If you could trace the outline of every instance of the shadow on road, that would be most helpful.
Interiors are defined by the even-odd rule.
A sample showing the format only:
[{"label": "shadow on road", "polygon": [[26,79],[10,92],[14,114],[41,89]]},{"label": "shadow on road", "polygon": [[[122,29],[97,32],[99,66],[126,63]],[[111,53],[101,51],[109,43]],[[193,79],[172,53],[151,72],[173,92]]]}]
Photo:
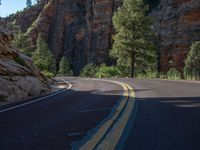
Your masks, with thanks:
[{"label": "shadow on road", "polygon": [[139,94],[138,98],[136,97],[136,109],[135,113],[137,113],[135,120],[132,127],[132,130],[126,143],[124,149],[127,150],[131,149],[142,150],[148,150],[146,149],[153,150],[200,150],[200,145],[199,141],[200,137],[200,97],[188,97],[184,96],[182,97],[168,96],[162,97],[153,95],[152,89],[135,89],[136,93],[138,92],[142,92],[146,91],[149,96],[142,96],[143,93]]},{"label": "shadow on road", "polygon": [[[4,112],[0,114],[0,118],[1,122],[0,127],[0,149],[7,150],[28,150],[26,149],[33,150],[37,149],[48,150],[56,150],[54,149],[65,150],[70,149],[70,142],[82,139],[87,133],[87,132],[95,127],[108,116],[111,112],[111,108],[115,106],[122,96],[119,95],[124,92],[121,90],[109,90],[75,91],[72,89],[68,90],[68,91],[37,102]],[[17,103],[2,107],[0,110],[22,104],[27,101]],[[28,99],[29,102],[35,99]]]}]

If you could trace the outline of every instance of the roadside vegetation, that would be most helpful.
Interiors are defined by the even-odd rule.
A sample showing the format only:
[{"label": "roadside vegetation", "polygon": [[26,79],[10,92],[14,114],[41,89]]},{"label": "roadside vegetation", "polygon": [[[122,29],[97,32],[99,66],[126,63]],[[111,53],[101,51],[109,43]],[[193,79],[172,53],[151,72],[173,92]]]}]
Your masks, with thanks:
[{"label": "roadside vegetation", "polygon": [[142,0],[125,0],[123,5],[114,15],[113,20],[113,24],[116,31],[116,33],[113,38],[114,41],[112,49],[110,51],[110,56],[115,59],[116,59],[118,65],[131,68],[130,69],[130,73],[129,71],[131,77],[135,77],[137,73],[147,73],[154,66],[156,67],[157,54],[157,50],[153,41],[153,39],[155,39],[154,33],[153,33],[151,28],[152,24],[152,18],[146,15],[148,10],[148,7],[144,4]]},{"label": "roadside vegetation", "polygon": [[14,46],[22,52],[27,55],[31,57],[32,55],[31,50],[30,52],[30,47],[32,44],[31,45],[31,40],[28,36],[27,34],[23,33],[20,31],[19,31],[15,34],[15,38],[12,43],[13,45]]},{"label": "roadside vegetation", "polygon": [[62,57],[61,61],[60,61],[58,74],[60,75],[69,76],[73,76],[73,71],[71,69],[70,64],[67,58],[66,57]]},{"label": "roadside vegetation", "polygon": [[[159,72],[159,50],[157,47],[157,39],[156,35],[152,30],[153,18],[147,15],[149,10],[157,6],[159,1],[145,0],[124,0],[122,7],[117,10],[114,14],[113,19],[113,24],[115,31],[113,38],[113,45],[109,52],[110,57],[112,60],[112,65],[107,66],[106,64],[95,64],[91,63],[87,64],[82,68],[80,72],[80,76],[85,77],[110,78],[111,77],[123,77],[146,78],[157,78],[178,80],[179,79],[185,79],[192,80],[190,79],[200,80],[200,42],[194,42],[191,47],[185,61],[185,66],[181,71],[180,67],[178,71],[175,63],[171,60],[168,61],[169,69],[167,72]],[[48,46],[45,39],[39,34],[36,45],[35,47],[32,40],[28,35],[30,29],[25,33],[20,32],[20,28],[13,23],[12,24],[8,24],[8,28],[11,28],[15,33],[15,39],[12,44],[22,52],[29,56],[33,58],[33,63],[40,69],[45,76],[49,77],[53,77],[57,75],[62,76],[73,76],[73,66],[67,57],[63,57],[58,60],[55,60],[54,56]],[[26,0],[27,8],[32,7],[32,0]],[[33,22],[31,28],[35,26],[36,22]],[[22,64],[21,60],[15,60]],[[151,4],[148,8],[147,4]],[[40,0],[36,2],[39,4]]]},{"label": "roadside vegetation", "polygon": [[186,79],[194,79],[199,80],[200,78],[200,41],[193,43],[187,56],[186,61],[185,59],[184,75]]},{"label": "roadside vegetation", "polygon": [[34,65],[36,65],[39,69],[45,73],[47,72],[52,73],[54,73],[55,65],[55,60],[53,59],[53,55],[49,49],[48,46],[44,40],[40,34],[37,40],[37,43],[35,52],[33,52],[33,57],[32,55]]}]

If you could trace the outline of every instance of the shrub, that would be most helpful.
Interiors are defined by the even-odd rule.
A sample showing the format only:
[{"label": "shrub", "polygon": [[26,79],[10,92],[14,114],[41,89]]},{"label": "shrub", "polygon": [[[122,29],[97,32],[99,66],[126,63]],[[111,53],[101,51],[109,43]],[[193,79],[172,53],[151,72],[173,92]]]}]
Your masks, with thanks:
[{"label": "shrub", "polygon": [[185,78],[191,78],[200,79],[200,41],[198,42],[193,43],[191,47],[189,52],[185,61],[184,74]]},{"label": "shrub", "polygon": [[52,72],[54,71],[55,67],[55,61],[51,52],[48,47],[48,46],[44,40],[41,36],[40,34],[37,40],[37,46],[36,50],[33,54],[33,59],[34,65],[35,65],[43,71],[46,70]]},{"label": "shrub", "polygon": [[151,71],[143,74],[141,73],[137,74],[137,78],[159,78],[159,72],[157,71]]},{"label": "shrub", "polygon": [[21,57],[18,56],[14,58],[14,61],[19,64],[23,66],[27,66],[26,63]]},{"label": "shrub", "polygon": [[42,73],[45,77],[51,78],[55,77],[55,74],[52,72],[46,71],[48,70],[43,70]]},{"label": "shrub", "polygon": [[181,75],[179,71],[177,69],[173,68],[172,68],[167,72],[166,77],[169,79],[174,79],[172,80],[177,79],[181,79]]},{"label": "shrub", "polygon": [[25,34],[21,32],[19,32],[15,34],[15,37],[12,43],[12,44],[22,52],[27,55],[29,56],[33,55],[31,53],[30,47],[31,49],[31,39]]},{"label": "shrub", "polygon": [[105,77],[109,78],[112,77],[121,76],[121,71],[117,68],[113,66],[111,66],[109,67],[104,64],[99,67],[97,72],[96,73],[96,77]]},{"label": "shrub", "polygon": [[62,58],[59,65],[59,70],[58,72],[60,75],[71,76],[73,75],[72,69],[71,71],[69,62],[66,57],[62,57]]},{"label": "shrub", "polygon": [[82,68],[81,72],[81,76],[84,77],[95,77],[95,75],[97,71],[98,67],[97,69],[97,65],[96,67],[93,63],[90,63],[86,65]]}]

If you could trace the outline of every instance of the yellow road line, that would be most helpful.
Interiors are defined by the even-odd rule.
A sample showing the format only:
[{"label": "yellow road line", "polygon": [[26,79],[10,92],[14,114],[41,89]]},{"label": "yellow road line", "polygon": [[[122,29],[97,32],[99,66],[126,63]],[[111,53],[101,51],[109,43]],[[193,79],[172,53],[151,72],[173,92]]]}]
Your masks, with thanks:
[{"label": "yellow road line", "polygon": [[[132,88],[128,85],[122,82],[106,80],[98,80],[101,81],[111,82],[122,86],[125,92],[124,92],[123,96],[124,96],[119,105],[116,109],[114,114],[111,119],[108,120],[103,124],[101,126],[98,130],[85,144],[80,147],[80,150],[91,150],[95,148],[96,147],[97,149],[110,150],[114,150],[115,147],[119,141],[122,134],[127,124],[133,108],[134,106],[135,93],[134,92]],[[120,117],[118,121],[116,123],[116,118],[117,120],[119,116]],[[122,115],[120,114],[123,110],[124,111]],[[105,137],[104,138],[104,139],[101,138]]]}]

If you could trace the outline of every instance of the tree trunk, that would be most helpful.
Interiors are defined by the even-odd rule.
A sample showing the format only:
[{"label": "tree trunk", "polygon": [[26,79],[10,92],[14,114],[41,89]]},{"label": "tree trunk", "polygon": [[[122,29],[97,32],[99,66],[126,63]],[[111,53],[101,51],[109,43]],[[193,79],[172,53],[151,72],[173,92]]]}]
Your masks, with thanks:
[{"label": "tree trunk", "polygon": [[135,56],[134,52],[132,52],[131,57],[131,69],[130,67],[131,74],[131,78],[134,78],[135,76]]}]

